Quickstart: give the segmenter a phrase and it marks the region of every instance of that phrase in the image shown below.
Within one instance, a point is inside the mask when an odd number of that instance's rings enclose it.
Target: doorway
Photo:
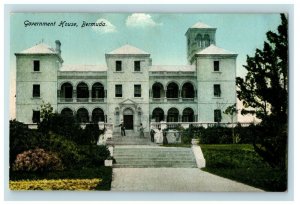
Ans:
[[[126,130],[133,130],[133,126],[134,128],[133,123],[134,125],[133,120],[133,111],[130,109],[128,108],[124,110],[123,115],[124,125]]]

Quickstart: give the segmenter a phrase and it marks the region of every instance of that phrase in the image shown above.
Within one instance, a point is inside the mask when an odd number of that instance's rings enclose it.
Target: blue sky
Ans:
[[[237,63],[237,76],[245,76],[245,69],[241,66],[245,64],[247,54],[253,56],[256,48],[262,48],[263,43],[266,39],[266,32],[270,30],[276,31],[277,27],[281,23],[279,14],[200,14],[194,13],[184,14],[150,13],[145,14],[141,13],[137,14],[127,13],[114,14],[104,13],[13,13],[10,20],[11,45],[10,52],[12,90],[11,91],[11,101],[13,100],[15,75],[15,58],[14,53],[18,52],[33,46],[42,41],[51,46],[55,47],[54,40],[60,40],[62,44],[62,55],[65,64],[105,64],[105,53],[109,52],[127,43],[137,47],[150,53],[153,60],[154,65],[164,64],[169,65],[180,65],[187,64],[186,55],[186,42],[185,33],[189,27],[200,21],[206,24],[217,28],[216,37],[216,44],[220,47],[238,54]],[[32,22],[51,22],[56,21],[56,27],[44,27],[24,26],[25,19]],[[91,22],[104,21],[107,26],[98,28],[89,27],[81,28],[82,21]],[[57,26],[61,21],[76,22],[79,27],[61,27]]]

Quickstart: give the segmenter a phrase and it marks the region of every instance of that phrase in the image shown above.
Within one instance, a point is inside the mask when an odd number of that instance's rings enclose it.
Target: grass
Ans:
[[[254,150],[252,145],[243,144],[209,145],[203,144],[199,146],[201,146],[204,156],[206,160],[206,168],[203,168],[204,171],[240,182],[262,189],[266,191],[278,191],[276,192],[286,191],[287,187],[287,173],[284,171],[272,168],[265,162],[262,159]]]
[[[96,185],[95,190],[110,190],[111,186],[112,176],[112,169],[111,167],[107,167],[101,166],[103,167],[95,168],[90,168],[78,170],[53,171],[51,172],[39,172],[39,173],[19,171],[17,172],[10,171],[10,181],[30,180],[34,181],[35,180],[40,180],[45,179],[50,180],[55,179],[53,180],[64,179],[96,179],[94,178],[100,179],[101,182]]]

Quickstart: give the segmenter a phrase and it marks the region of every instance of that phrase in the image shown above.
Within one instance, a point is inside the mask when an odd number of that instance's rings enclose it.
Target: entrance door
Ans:
[[[133,130],[133,115],[124,115],[124,121],[125,129],[128,130]]]

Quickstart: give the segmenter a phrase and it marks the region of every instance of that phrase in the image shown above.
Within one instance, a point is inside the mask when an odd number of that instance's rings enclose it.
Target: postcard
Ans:
[[[54,190],[131,192],[287,192],[288,152],[288,14],[272,13],[85,13],[10,13],[10,116],[9,187],[11,191],[28,190]]]

